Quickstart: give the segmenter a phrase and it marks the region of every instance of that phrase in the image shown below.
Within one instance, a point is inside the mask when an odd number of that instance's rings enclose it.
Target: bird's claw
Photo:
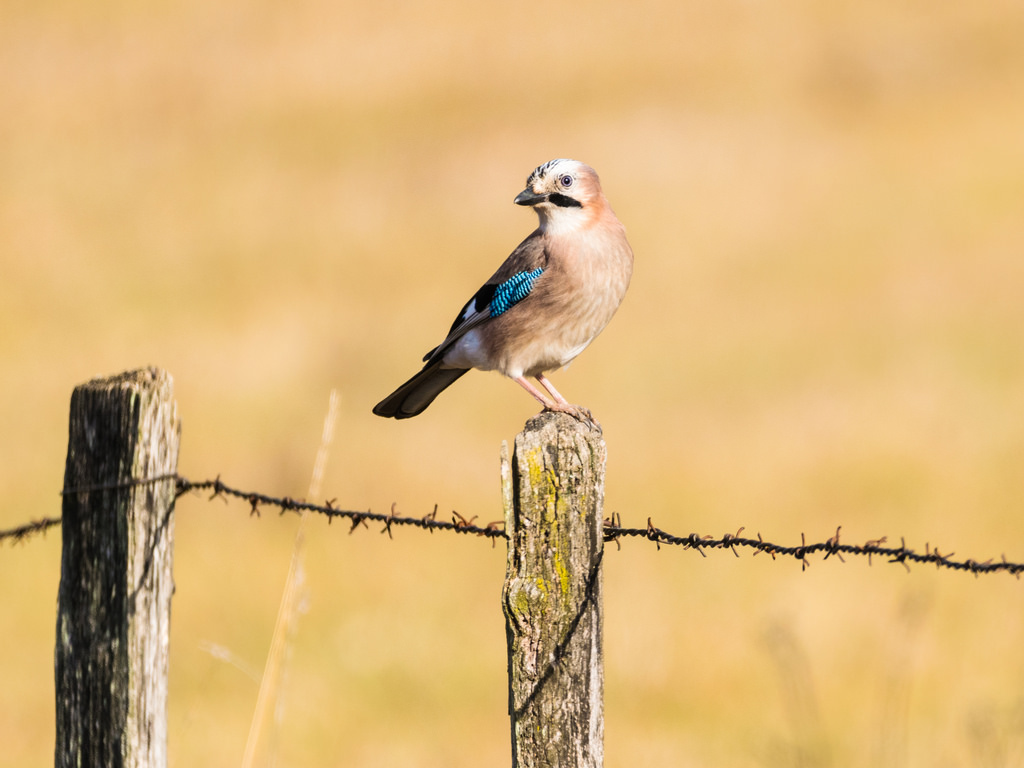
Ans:
[[[593,416],[590,410],[582,406],[566,403],[554,402],[549,404],[545,404],[544,411],[549,412],[556,412],[568,414],[583,424],[595,430],[600,434],[604,434],[600,423]]]

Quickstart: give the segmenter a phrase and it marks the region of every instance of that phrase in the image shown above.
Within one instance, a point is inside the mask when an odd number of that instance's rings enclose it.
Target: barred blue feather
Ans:
[[[519,272],[497,286],[489,306],[490,317],[496,317],[502,314],[529,295],[537,278],[544,272],[542,267],[529,272]]]

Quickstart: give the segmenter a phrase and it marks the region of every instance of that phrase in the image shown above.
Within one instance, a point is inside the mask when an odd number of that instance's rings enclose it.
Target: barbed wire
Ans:
[[[0,542],[9,539],[14,543],[20,542],[37,533],[43,533],[50,528],[61,523],[61,518],[42,518],[11,529],[0,531]]]
[[[1024,564],[1007,561],[1004,553],[998,561],[992,558],[983,562],[971,559],[953,560],[954,551],[943,555],[937,547],[931,547],[927,542],[923,554],[907,547],[903,538],[899,547],[886,547],[887,537],[871,540],[860,545],[840,544],[841,526],[837,527],[835,535],[825,541],[807,544],[805,535],[801,532],[801,546],[784,546],[765,541],[759,533],[756,539],[742,537],[743,527],[735,534],[725,534],[720,538],[695,533],[682,537],[670,534],[654,526],[650,517],[646,528],[625,528],[620,525],[618,513],[604,521],[604,541],[616,541],[623,537],[642,537],[654,542],[659,549],[662,544],[681,546],[687,549],[694,549],[706,557],[704,549],[729,549],[738,557],[737,547],[754,549],[754,554],[767,553],[774,559],[779,555],[792,557],[801,561],[804,571],[810,564],[806,556],[823,551],[825,560],[834,555],[844,562],[842,554],[866,556],[870,564],[872,556],[886,557],[890,563],[900,563],[909,571],[909,563],[934,564],[938,567],[980,574],[1004,571],[1020,579]]]
[[[902,538],[899,547],[886,546],[886,536],[860,544],[844,544],[840,542],[841,526],[828,540],[808,544],[802,532],[799,546],[786,546],[765,541],[759,533],[756,539],[742,536],[744,528],[719,538],[693,533],[686,536],[674,535],[655,526],[649,516],[644,528],[623,527],[618,512],[603,521],[604,542],[614,542],[618,548],[622,539],[641,538],[653,542],[658,549],[663,545],[693,549],[706,558],[707,549],[728,549],[738,558],[740,548],[753,549],[755,555],[765,553],[776,559],[779,555],[800,560],[802,571],[809,567],[808,555],[824,553],[824,561],[834,556],[844,563],[843,555],[866,556],[870,565],[873,557],[885,557],[888,563],[901,563],[909,572],[911,563],[933,564],[938,568],[969,572],[977,576],[985,573],[1006,572],[1019,579],[1024,570],[1024,564],[1007,561],[1004,553],[999,560],[953,559],[954,552],[944,554],[926,542],[924,554],[908,548]],[[250,504],[250,515],[259,516],[263,507],[277,508],[280,514],[308,512],[324,515],[329,522],[340,517],[350,523],[349,533],[372,522],[381,525],[380,532],[392,537],[393,526],[408,526],[430,531],[439,530],[490,538],[493,546],[498,538],[507,539],[503,520],[482,525],[476,524],[477,516],[467,518],[453,510],[451,520],[438,519],[438,505],[429,513],[421,517],[398,515],[396,502],[388,514],[337,508],[333,499],[321,504],[238,489],[223,483],[219,478],[194,482],[180,475],[171,474],[135,481],[96,485],[61,490],[61,495],[119,489],[174,479],[176,498],[188,493],[211,491],[209,499],[234,497]],[[20,542],[61,523],[60,518],[44,518],[11,529],[0,531],[0,541]]]
[[[392,526],[410,526],[431,531],[442,530],[466,534],[473,534],[494,539],[506,537],[503,522],[493,522],[485,526],[475,524],[476,515],[468,519],[453,510],[451,520],[437,519],[438,507],[436,503],[432,512],[421,517],[400,516],[396,513],[397,503],[393,503],[389,514],[339,509],[334,506],[335,500],[329,500],[322,505],[285,497],[275,497],[260,493],[244,491],[226,485],[218,478],[197,482],[193,482],[179,476],[177,480],[177,497],[192,491],[213,490],[210,499],[228,496],[242,499],[250,504],[250,514],[259,516],[261,506],[277,507],[282,514],[286,512],[314,512],[326,516],[329,522],[336,518],[347,519],[351,524],[349,534],[361,525],[368,527],[367,522],[382,523],[381,533],[387,533],[390,538]]]

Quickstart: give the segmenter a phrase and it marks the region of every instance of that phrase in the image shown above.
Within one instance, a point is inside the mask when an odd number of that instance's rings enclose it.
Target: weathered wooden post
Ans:
[[[62,514],[62,557],[55,656],[56,708],[55,766],[166,767],[166,710],[170,605],[173,590],[172,567],[173,512],[180,428],[170,375],[152,367],[92,381],[77,387],[72,395]]]
[[[567,415],[546,413],[531,419],[517,437],[511,464],[503,449],[502,472],[506,527],[509,538],[507,573],[503,593],[509,664],[509,703],[512,731],[513,768],[598,768],[603,765],[602,537],[602,518],[606,448],[600,434]]]

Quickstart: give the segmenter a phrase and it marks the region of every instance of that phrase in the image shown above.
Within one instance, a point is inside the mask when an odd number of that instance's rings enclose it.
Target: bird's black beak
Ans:
[[[533,206],[548,200],[548,196],[543,194],[537,194],[532,189],[527,188],[517,195],[514,201],[515,204],[525,206]]]

